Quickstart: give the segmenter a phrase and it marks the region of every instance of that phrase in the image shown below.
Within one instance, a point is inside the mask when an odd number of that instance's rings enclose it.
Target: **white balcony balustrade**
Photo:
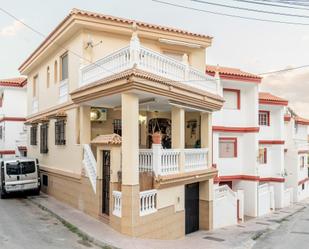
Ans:
[[[154,144],[152,149],[141,149],[139,153],[139,172],[149,172],[153,171],[157,175],[169,175],[176,174],[180,172],[181,162],[181,154],[185,155],[184,156],[184,171],[187,172],[201,170],[208,168],[208,148],[194,149],[162,149],[161,145]]]
[[[113,212],[112,210],[113,215],[118,216],[116,217],[121,217],[122,213],[121,211],[122,207],[121,208],[122,204],[122,193],[118,191],[113,191],[112,195],[113,197]]]
[[[134,66],[139,69],[161,76],[174,81],[178,81],[188,86],[193,87],[216,94],[218,93],[218,84],[214,77],[205,74],[205,72],[195,69],[188,65],[188,63],[179,61],[152,50],[141,46],[136,35],[135,37],[132,37],[130,45],[114,52],[101,59],[94,62],[88,65],[82,66],[80,70],[80,87],[81,87],[98,80],[121,72],[133,67]]]
[[[204,149],[186,149],[184,150],[185,160],[185,171],[190,172],[188,171],[193,171],[207,168],[207,163],[208,149],[206,148],[202,148]]]
[[[151,190],[140,192],[140,216],[144,216],[155,212],[157,211],[157,190],[153,189],[154,190]]]

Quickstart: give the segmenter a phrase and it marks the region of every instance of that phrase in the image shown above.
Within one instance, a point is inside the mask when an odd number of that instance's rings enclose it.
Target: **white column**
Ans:
[[[172,108],[172,148],[175,149],[184,149],[185,147],[185,111],[183,108],[173,107]],[[180,172],[184,172],[184,155],[183,151],[180,155],[180,163],[179,168],[180,166]]]
[[[139,170],[138,166],[139,162],[138,158],[139,150],[139,133],[138,131],[139,127],[138,123],[139,117],[139,103],[138,98],[135,94],[129,93],[124,93],[121,95],[122,105],[122,166],[122,185],[135,185],[139,184]]]
[[[201,148],[208,148],[208,167],[211,167],[212,165],[212,114],[210,113],[201,113]]]

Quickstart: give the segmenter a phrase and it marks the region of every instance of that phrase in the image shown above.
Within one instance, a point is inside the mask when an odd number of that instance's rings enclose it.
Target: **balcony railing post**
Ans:
[[[185,66],[184,80],[189,80],[189,74],[190,68],[188,59],[188,55],[186,54],[184,54],[182,60],[182,61]]]
[[[156,176],[161,175],[161,163],[162,149],[162,145],[160,144],[152,144],[153,156],[153,169]]]
[[[136,31],[134,31],[131,38],[130,43],[130,62],[132,67],[139,64],[140,45],[140,41],[139,39]]]

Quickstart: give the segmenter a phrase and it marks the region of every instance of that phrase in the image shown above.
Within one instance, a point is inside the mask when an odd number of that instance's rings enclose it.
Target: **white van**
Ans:
[[[37,159],[23,158],[19,158],[15,157],[11,158],[0,159],[0,195],[1,199],[5,198],[7,194],[15,192],[31,191],[35,194],[39,194],[41,185],[40,181],[40,177],[38,161]]]

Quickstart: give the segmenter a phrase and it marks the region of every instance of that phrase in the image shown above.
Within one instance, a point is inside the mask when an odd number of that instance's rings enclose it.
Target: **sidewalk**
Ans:
[[[65,223],[78,228],[78,233],[88,237],[95,244],[104,248],[140,249],[170,249],[174,248],[183,249],[239,249],[244,248],[248,249],[252,247],[254,243],[254,239],[260,236],[267,231],[277,229],[282,221],[304,208],[309,201],[297,203],[289,207],[276,211],[269,215],[251,220],[236,226],[232,226],[212,231],[199,231],[191,234],[180,240],[149,240],[133,238],[120,234],[107,225],[87,215],[80,211],[68,206],[45,194],[41,194],[41,196],[28,198],[31,202],[48,211]]]

